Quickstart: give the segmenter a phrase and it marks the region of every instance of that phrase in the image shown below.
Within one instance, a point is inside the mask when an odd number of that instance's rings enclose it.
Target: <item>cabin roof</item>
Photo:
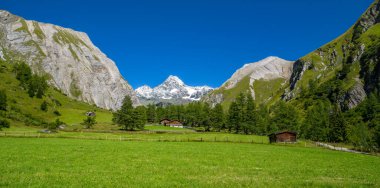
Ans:
[[[297,135],[297,132],[295,131],[277,131],[279,132],[275,132],[268,135],[269,136],[281,134],[285,133],[289,133]]]

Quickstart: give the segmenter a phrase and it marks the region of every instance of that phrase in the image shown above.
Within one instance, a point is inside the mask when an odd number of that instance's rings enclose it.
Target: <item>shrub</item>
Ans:
[[[8,120],[4,119],[0,119],[0,130],[2,130],[2,128],[9,128],[10,126],[10,124]]]
[[[48,129],[52,131],[56,131],[61,125],[65,125],[66,124],[58,119],[55,120],[55,121],[48,124]]]
[[[82,125],[86,126],[84,127],[88,129],[94,127],[92,126],[96,124],[96,120],[94,115],[93,117],[91,116],[86,116],[88,117],[84,119],[82,123]]]
[[[48,103],[45,101],[43,101],[40,107],[41,110],[47,112],[48,110]]]
[[[58,116],[61,116],[61,113],[59,111],[55,110],[53,113]]]

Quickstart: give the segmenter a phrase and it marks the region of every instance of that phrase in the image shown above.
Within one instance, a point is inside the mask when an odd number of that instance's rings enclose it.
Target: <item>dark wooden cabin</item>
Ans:
[[[270,142],[271,143],[293,143],[297,142],[297,133],[293,131],[283,131],[279,132],[276,132],[269,135],[268,134]]]

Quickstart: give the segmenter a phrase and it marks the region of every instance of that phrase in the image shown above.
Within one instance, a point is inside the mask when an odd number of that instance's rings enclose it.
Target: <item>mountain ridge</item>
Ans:
[[[237,70],[236,70],[234,74],[218,88],[213,91],[202,99],[203,101],[211,103],[213,107],[217,103],[225,103],[226,106],[235,99],[239,92],[251,92],[253,98],[259,103],[263,102],[267,102],[273,98],[274,94],[268,92],[277,92],[277,90],[287,83],[288,79],[290,78],[293,66],[293,62],[285,60],[275,56],[270,56],[257,62],[247,63]],[[264,83],[272,85],[268,88],[263,87],[261,86],[266,84]]]
[[[135,90],[137,96],[142,104],[152,104],[150,103],[156,104],[160,102],[164,102],[174,104],[182,104],[194,101],[199,101],[204,95],[213,90],[213,88],[206,86],[189,86],[184,83],[181,79],[176,76],[170,75],[164,82],[157,86],[153,88],[147,85],[143,85]]]

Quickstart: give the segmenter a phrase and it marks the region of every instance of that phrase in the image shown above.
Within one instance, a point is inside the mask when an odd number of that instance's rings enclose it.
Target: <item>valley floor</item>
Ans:
[[[134,142],[111,140],[97,140],[64,138],[28,138],[0,137],[0,187],[142,187],[282,187],[303,187],[307,186],[318,187],[380,187],[380,175],[380,157],[374,156],[341,152],[314,147],[306,147],[302,144],[284,146],[280,145],[240,143],[236,140],[242,140],[245,135],[236,135],[234,143],[220,142],[185,142],[179,142],[180,134],[195,137],[201,135],[205,138],[222,138],[229,135],[232,140],[232,134],[213,134],[181,133],[179,134],[133,134],[140,137],[148,136],[171,138],[176,135],[177,142],[154,142],[144,141]],[[104,136],[108,133],[82,133],[93,135]],[[65,133],[69,134],[81,134],[79,133]],[[130,134],[124,134],[125,138]]]

